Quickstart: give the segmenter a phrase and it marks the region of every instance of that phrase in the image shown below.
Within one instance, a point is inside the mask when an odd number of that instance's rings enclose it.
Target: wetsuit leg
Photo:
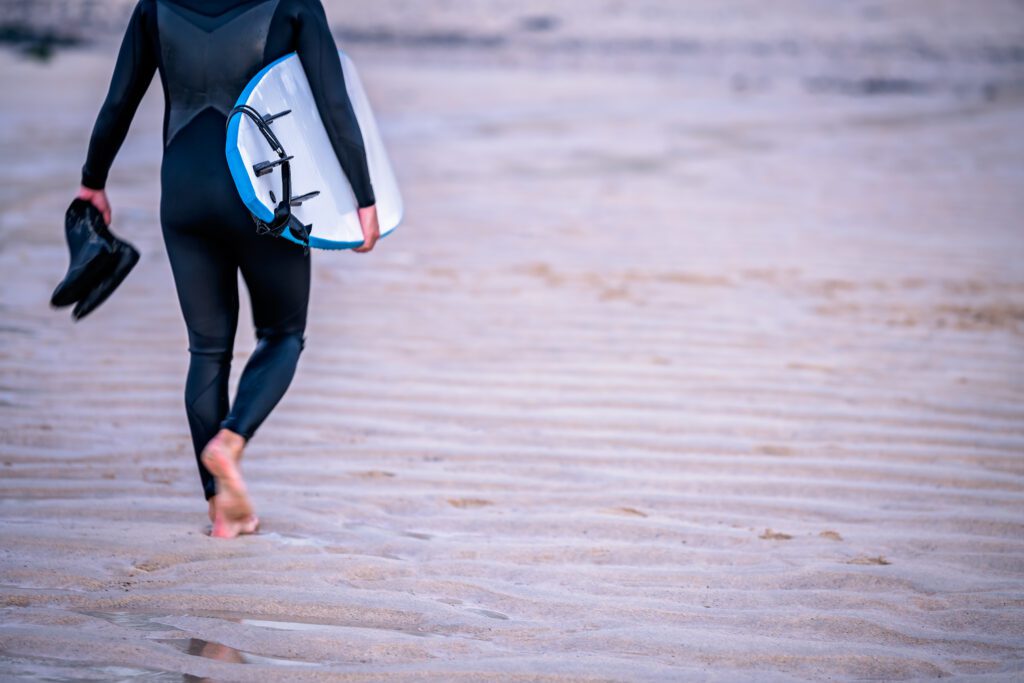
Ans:
[[[311,274],[311,256],[304,254],[302,248],[281,238],[257,235],[250,223],[245,235],[239,237],[239,264],[251,299],[254,325],[258,343],[247,363],[240,379],[234,403],[222,426],[250,439],[284,394],[293,378],[299,357],[304,347]]]
[[[238,316],[237,263],[229,246],[211,237],[212,225],[206,222],[187,222],[187,217],[164,213],[163,228],[165,242],[188,335],[190,360],[185,389],[185,406],[204,495],[208,499],[216,493],[213,476],[202,463],[199,457],[204,448],[217,432],[229,409],[228,385],[234,339]]]
[[[229,377],[239,310],[238,279],[239,262],[235,234],[252,228],[252,223],[232,186],[230,174],[217,146],[223,144],[224,118],[212,109],[201,114],[166,148],[161,169],[162,187],[160,209],[162,231],[187,332],[190,360],[185,389],[185,407],[204,494],[207,499],[216,494],[214,478],[200,460],[200,454],[219,429],[229,410]]]

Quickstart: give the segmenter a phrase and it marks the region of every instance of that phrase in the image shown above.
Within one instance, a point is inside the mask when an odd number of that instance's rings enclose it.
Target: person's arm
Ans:
[[[346,87],[338,50],[328,24],[326,15],[320,0],[303,0],[299,14],[296,38],[296,49],[309,82],[314,99],[332,146],[353,190],[360,209],[376,204],[370,177],[363,139]]]
[[[86,161],[82,168],[80,196],[86,194],[101,198],[105,205],[106,199],[103,192],[110,167],[125,138],[134,115],[142,98],[151,82],[157,67],[152,45],[146,33],[143,4],[146,0],[141,0],[135,7],[123,38],[107,95],[96,120],[90,141]],[[109,223],[109,205],[105,217]]]

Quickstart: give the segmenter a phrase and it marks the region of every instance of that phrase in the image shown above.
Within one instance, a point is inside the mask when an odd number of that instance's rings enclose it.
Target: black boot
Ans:
[[[67,306],[78,301],[96,286],[113,268],[115,257],[113,246],[105,235],[109,234],[100,211],[88,201],[76,198],[67,209],[65,219],[65,234],[70,256],[70,262],[66,275],[51,295],[51,305],[58,307]]]

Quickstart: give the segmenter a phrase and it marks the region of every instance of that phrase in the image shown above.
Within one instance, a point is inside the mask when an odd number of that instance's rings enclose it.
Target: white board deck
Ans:
[[[364,242],[357,212],[357,201],[329,140],[298,55],[292,52],[270,64],[254,76],[238,98],[236,105],[247,104],[265,117],[291,109],[290,114],[274,119],[269,125],[291,159],[292,195],[299,196],[318,190],[319,195],[292,209],[292,213],[305,224],[312,225],[310,247],[325,249],[345,249],[359,246]],[[277,156],[252,120],[237,113],[228,124],[226,151],[229,167],[242,200],[254,215],[267,222],[272,221],[277,201],[271,200],[271,191],[278,200],[282,199],[280,166],[260,178],[252,167],[259,162],[276,160]],[[404,208],[398,185],[366,93],[352,60],[339,50],[346,86],[362,135],[375,196],[381,236],[387,235],[402,222]],[[299,241],[286,230],[280,235],[294,242]]]

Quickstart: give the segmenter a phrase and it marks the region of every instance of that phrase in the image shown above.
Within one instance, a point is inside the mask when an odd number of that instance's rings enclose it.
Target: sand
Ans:
[[[835,14],[812,2],[786,2],[767,15],[756,3],[589,3],[475,3],[469,19],[452,3],[394,2],[372,21],[336,2],[330,12],[360,63],[406,193],[408,221],[369,255],[314,253],[315,281],[307,346],[291,390],[251,444],[243,462],[264,533],[231,541],[211,539],[182,402],[187,343],[157,222],[161,93],[152,87],[110,175],[115,230],[139,246],[143,260],[114,297],[79,325],[46,304],[67,263],[61,228],[117,46],[107,40],[39,62],[0,50],[0,109],[0,273],[0,535],[0,677],[55,680],[576,681],[1015,680],[1024,674],[1024,141],[1024,61],[1020,55],[1024,9],[1014,3],[846,3]],[[253,346],[252,325],[244,313],[236,349],[236,374]]]

